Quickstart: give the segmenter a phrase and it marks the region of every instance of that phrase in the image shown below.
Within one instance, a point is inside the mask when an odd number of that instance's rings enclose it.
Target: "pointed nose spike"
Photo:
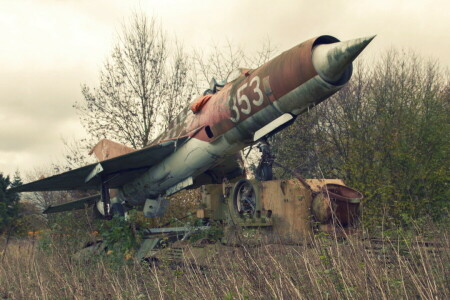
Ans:
[[[320,44],[313,49],[312,58],[313,65],[319,75],[325,80],[331,83],[335,83],[341,81],[341,77],[351,64],[352,62],[377,35],[341,42],[338,42],[330,44]]]

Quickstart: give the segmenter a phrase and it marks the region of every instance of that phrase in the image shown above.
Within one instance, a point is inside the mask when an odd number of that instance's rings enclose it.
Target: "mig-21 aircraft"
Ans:
[[[181,112],[169,126],[169,130],[163,133],[143,149],[126,151],[126,154],[108,158],[99,162],[13,188],[15,192],[70,190],[99,190],[100,194],[71,202],[47,208],[47,213],[82,208],[92,204],[104,217],[109,217],[114,213],[123,214],[124,206],[144,206],[144,216],[151,217],[163,215],[167,204],[166,197],[187,188],[194,188],[204,184],[221,183],[224,178],[230,179],[242,175],[243,171],[238,161],[240,151],[244,148],[264,140],[269,136],[291,124],[300,115],[340,90],[350,80],[352,73],[352,62],[372,40],[374,36],[341,42],[335,37],[324,35],[306,41],[284,52],[256,69],[243,69],[234,80],[220,85],[214,81],[209,89]],[[270,173],[269,169],[262,172]]]

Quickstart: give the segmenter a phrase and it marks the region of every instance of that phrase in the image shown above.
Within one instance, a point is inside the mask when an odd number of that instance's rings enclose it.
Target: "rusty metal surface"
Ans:
[[[239,214],[233,202],[236,189],[240,181],[234,186],[230,194],[224,197],[223,192],[223,185],[213,184],[202,186],[201,191],[201,203],[197,213],[199,218],[208,218],[214,220],[231,221],[231,225],[236,224],[243,226],[251,226],[257,217],[268,217],[269,222],[265,224],[272,227],[272,231],[281,237],[302,238],[311,234],[318,227],[321,231],[330,232],[342,230],[348,233],[352,230],[352,226],[359,216],[359,203],[354,203],[348,199],[362,199],[362,194],[352,189],[342,185],[342,180],[336,179],[305,179],[310,189],[296,179],[288,180],[275,180],[260,182],[255,180],[247,181],[251,183],[256,197],[255,215]]]
[[[257,185],[261,191],[261,204],[263,209],[272,212],[273,232],[284,237],[304,237],[312,233],[310,209],[312,198],[311,192],[295,179],[289,180],[277,180],[261,182]]]
[[[320,192],[325,185],[328,184],[332,184],[345,185],[344,181],[340,179],[305,179],[305,180],[312,190],[314,192]]]
[[[214,136],[207,136],[203,130],[191,136],[204,141],[211,141],[222,135],[229,130],[240,124],[260,111],[271,105],[282,97],[316,76],[317,74],[312,62],[312,48],[318,44],[334,43],[340,40],[330,36],[320,36],[306,41],[288,50],[256,69],[249,70],[232,82],[226,84],[218,93],[208,96],[207,104],[202,102],[202,108],[194,115],[189,109],[182,112],[171,125],[168,132],[156,140],[161,141],[186,135],[196,128],[210,125]]]
[[[311,55],[312,51],[312,47],[316,39],[315,37],[298,45],[283,53],[268,64],[262,67],[261,73],[265,73],[270,74],[270,86],[274,95],[275,99],[277,99],[313,77],[317,74],[312,64]]]
[[[89,153],[89,155],[90,155],[94,154],[99,161],[103,161],[112,158],[126,154],[136,151],[136,149],[132,148],[110,140],[106,139],[102,139],[93,147]]]
[[[364,196],[359,192],[343,185],[327,183],[321,189],[314,197],[312,204],[312,212],[316,220],[322,224],[335,223],[345,227],[356,223],[360,215],[360,203]]]
[[[313,233],[314,225],[312,213],[313,209],[313,198],[315,194],[309,189],[295,179],[289,180],[276,180],[261,182],[255,181],[251,181],[257,198],[256,207],[257,214],[264,216],[270,215],[270,225],[274,233],[284,237],[296,238],[301,238]],[[198,216],[204,218],[204,217],[216,220],[227,220],[230,216],[233,223],[237,223],[243,226],[251,225],[250,221],[246,223],[245,218],[239,217],[238,214],[228,215],[237,209],[231,204],[233,191],[229,197],[222,198],[223,185],[207,185],[202,187],[202,203],[198,212]],[[322,207],[326,214],[323,219],[323,223],[334,229],[336,224],[331,224],[331,212],[326,212],[331,202],[322,200],[328,195],[322,193],[318,194],[322,201],[318,202]],[[321,189],[328,184],[340,183],[343,181],[336,179],[307,179],[306,181],[315,189]],[[345,210],[337,211],[338,217],[345,218],[344,214]],[[346,224],[343,220],[342,225]]]
[[[355,204],[360,203],[363,198],[363,195],[359,192],[353,189],[343,185],[327,183],[323,188],[322,188],[324,192],[328,192],[331,198],[335,199],[337,201]]]
[[[305,187],[311,191],[313,191],[312,188],[303,176],[297,172],[279,163],[274,161],[273,164],[276,166],[280,167],[289,172],[299,180]]]
[[[185,136],[194,129],[210,125],[214,136],[210,137],[203,131],[195,132],[195,138],[206,141],[211,141],[247,119],[256,113],[271,105],[274,101],[313,77],[317,75],[311,60],[311,51],[316,38],[313,38],[290,49],[258,68],[244,73],[234,81],[227,84],[217,93],[211,96],[206,103],[202,103],[202,108],[194,115],[190,109],[183,111],[171,125],[168,132],[157,138],[157,142],[180,136]],[[239,95],[246,95],[250,101],[239,102]],[[263,94],[258,94],[260,89]],[[232,122],[233,117],[237,122]]]
[[[200,112],[203,107],[209,100],[212,96],[213,95],[204,95],[206,96],[202,96],[198,98],[197,98],[191,106],[191,109],[193,113],[197,113]]]

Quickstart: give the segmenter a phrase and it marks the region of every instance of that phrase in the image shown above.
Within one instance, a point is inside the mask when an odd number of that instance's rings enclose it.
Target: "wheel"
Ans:
[[[236,212],[240,215],[248,215],[253,216],[256,210],[256,197],[254,188],[250,181],[243,179],[236,183],[233,194],[233,207]]]

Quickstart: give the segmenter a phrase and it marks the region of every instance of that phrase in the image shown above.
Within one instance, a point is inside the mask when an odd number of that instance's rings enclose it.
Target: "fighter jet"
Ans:
[[[193,188],[210,183],[221,183],[224,178],[230,179],[242,175],[243,171],[237,161],[240,151],[244,148],[259,142],[288,126],[300,115],[337,92],[350,80],[352,73],[352,62],[372,40],[374,36],[341,42],[335,37],[324,35],[306,41],[284,52],[256,69],[242,69],[236,78],[227,83],[219,84],[214,80],[209,89],[181,112],[170,125],[169,129],[144,148],[114,157],[112,156],[102,161],[14,188],[15,192],[70,190],[99,190],[100,194],[49,208],[47,213],[79,208],[92,205],[106,218],[114,213],[122,214],[124,206],[144,206],[144,215],[148,217],[162,216],[168,203],[165,197],[187,188]]]

